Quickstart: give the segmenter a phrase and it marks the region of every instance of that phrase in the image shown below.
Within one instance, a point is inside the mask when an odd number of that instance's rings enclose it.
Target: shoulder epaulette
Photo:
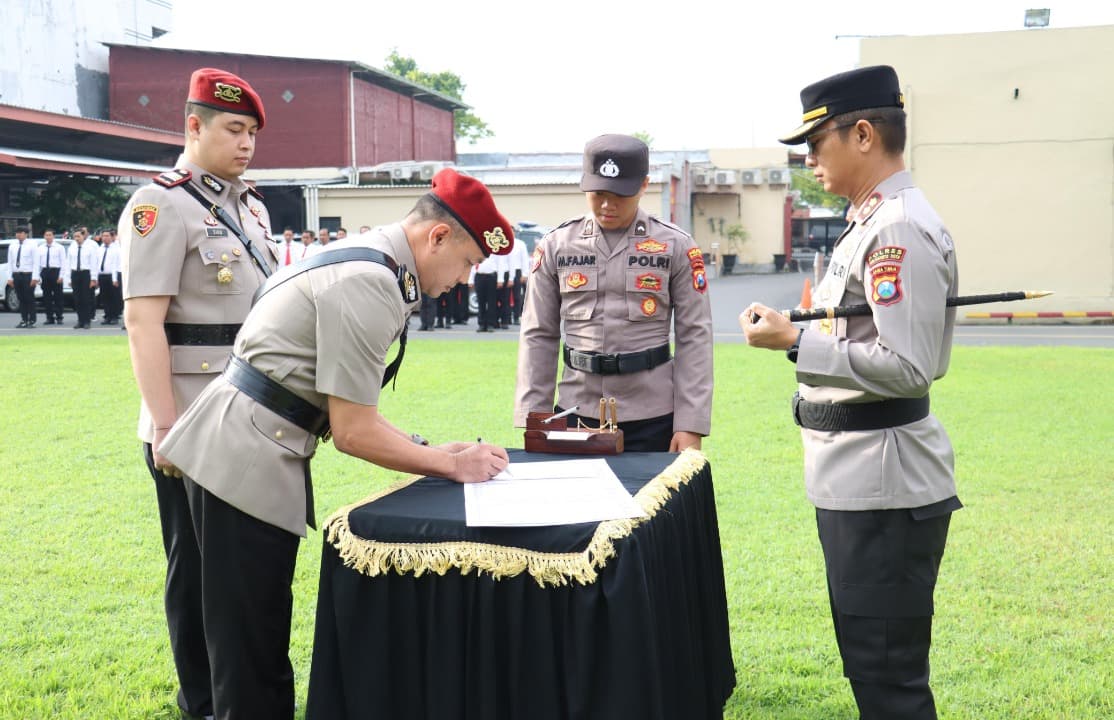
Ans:
[[[582,222],[585,216],[581,215],[576,217],[571,218],[558,225],[555,229],[566,227],[576,223]]]
[[[689,233],[678,226],[668,221],[666,221],[654,215],[650,215],[650,220],[687,236],[690,235]]]
[[[191,170],[175,169],[161,174],[153,179],[155,183],[167,188],[172,188],[188,182],[192,176]]]
[[[264,197],[263,194],[259,191],[252,185],[248,185],[247,188],[248,192],[256,198],[263,201]]]

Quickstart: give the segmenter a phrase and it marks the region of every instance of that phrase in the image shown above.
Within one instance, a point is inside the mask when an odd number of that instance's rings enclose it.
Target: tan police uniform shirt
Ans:
[[[851,211],[852,222],[836,244],[827,273],[813,294],[814,307],[870,303],[873,315],[815,321],[802,337],[796,370],[801,398],[816,403],[861,403],[893,398],[918,398],[927,394],[933,381],[947,373],[956,309],[946,307],[946,299],[957,294],[958,275],[954,245],[947,229],[907,172],[899,172],[882,182],[864,205]],[[807,496],[816,507],[833,510],[896,509],[922,506],[955,496],[954,457],[949,438],[935,415],[919,421],[883,430],[830,432],[802,429]]]
[[[585,215],[565,222],[536,245],[522,313],[515,410],[515,426],[524,426],[528,412],[552,412],[558,362],[563,367],[556,400],[563,409],[578,405],[580,415],[596,416],[601,397],[616,397],[619,422],[652,418],[674,413],[673,430],[707,435],[710,431],[713,377],[713,345],[711,313],[703,257],[690,235],[675,226],[639,210],[625,237],[610,248],[593,217]],[[653,348],[670,342],[671,319],[675,336],[674,360],[647,371],[618,375],[590,374],[564,366],[560,348],[564,325],[564,342],[572,349],[605,353],[625,353]]]
[[[266,292],[246,319],[235,344],[235,353],[277,382],[324,411],[330,395],[368,407],[377,405],[389,349],[403,333],[408,316],[420,306],[420,292],[416,302],[405,303],[397,277],[386,267],[369,261],[349,261],[310,269]],[[317,438],[241,393],[221,375],[211,383],[175,424],[161,447],[162,453],[195,482],[244,513],[300,536],[306,536],[307,506],[305,464],[315,451]],[[356,246],[378,248],[402,266],[414,268],[414,260],[401,225],[396,224],[344,240],[335,250]],[[294,264],[282,273],[299,270]],[[332,243],[320,253],[334,251]]]
[[[122,261],[122,290],[124,299],[151,296],[171,296],[165,322],[189,324],[239,324],[246,318],[254,291],[266,278],[237,236],[182,187],[167,188],[153,182],[136,191],[124,209],[118,227]],[[242,180],[226,181],[185,160],[181,155],[176,168],[193,173],[190,181],[205,198],[223,208],[236,221],[253,244],[259,247],[273,270],[277,265],[267,209]],[[172,385],[179,415],[214,376],[224,369],[231,346],[170,346]],[[153,442],[154,422],[142,402],[137,434],[143,442]]]

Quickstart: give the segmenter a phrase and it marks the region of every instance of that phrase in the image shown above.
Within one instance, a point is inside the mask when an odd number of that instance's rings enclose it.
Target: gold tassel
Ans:
[[[328,542],[335,547],[346,566],[372,578],[393,571],[418,577],[427,572],[443,575],[454,568],[466,575],[474,571],[487,574],[497,580],[527,571],[541,587],[569,585],[573,580],[583,585],[595,582],[599,572],[616,553],[614,543],[654,516],[682,484],[687,484],[708,462],[699,450],[689,448],[682,452],[677,459],[644,486],[634,497],[648,517],[609,520],[599,523],[587,548],[577,553],[544,553],[521,548],[471,542],[417,543],[380,542],[355,535],[350,528],[348,518],[350,512],[411,484],[421,478],[415,477],[394,485],[359,502],[339,509],[327,519],[324,528]]]

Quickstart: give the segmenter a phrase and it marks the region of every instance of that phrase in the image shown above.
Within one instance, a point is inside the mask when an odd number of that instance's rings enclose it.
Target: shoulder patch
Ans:
[[[192,173],[188,170],[176,169],[160,174],[153,179],[155,183],[164,187],[169,188],[175,187],[183,184],[191,179]]]

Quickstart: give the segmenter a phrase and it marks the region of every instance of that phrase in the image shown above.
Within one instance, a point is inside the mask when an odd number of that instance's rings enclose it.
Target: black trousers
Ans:
[[[450,291],[451,295],[450,302],[452,308],[451,315],[454,323],[459,324],[467,324],[470,315],[469,300],[470,291],[467,283],[459,283]]]
[[[78,324],[88,324],[92,319],[95,313],[95,297],[94,290],[90,287],[91,281],[89,270],[73,270],[71,274],[71,285],[75,310],[77,316]]]
[[[122,289],[114,285],[114,275],[110,273],[100,273],[98,277],[98,300],[103,312],[104,320],[118,320],[122,312]]]
[[[34,291],[31,285],[31,273],[27,272],[18,272],[12,274],[13,283],[16,295],[20,303],[21,320],[25,322],[32,323],[36,322],[37,318],[36,302],[34,295]]]
[[[151,444],[144,443],[144,454],[146,465],[154,481],[167,564],[164,598],[171,648],[179,681],[178,706],[193,715],[203,716],[213,714],[210,665],[204,630],[202,603],[201,555],[192,520],[183,480],[166,476],[154,466]]]
[[[505,277],[503,287],[497,289],[498,305],[498,314],[499,322],[503,327],[507,327],[511,324],[512,316],[512,305],[511,301],[512,283],[511,279]]]
[[[40,271],[45,313],[48,320],[53,319],[60,322],[63,317],[63,285],[58,282],[60,273],[59,268],[44,268]]]
[[[217,720],[292,720],[294,713],[294,675],[289,655],[292,608],[292,585],[300,537],[243,513],[187,478],[184,483],[196,535],[200,541],[205,635],[212,669],[213,705]]]
[[[818,532],[825,559],[831,612],[844,672],[850,683],[862,720],[935,720],[937,713],[929,684],[929,666],[934,590],[947,539],[951,509],[960,504],[953,498],[954,506],[947,501],[925,508],[895,510],[849,511],[816,510]]]
[[[494,328],[498,323],[497,292],[496,273],[476,273],[474,283],[478,304],[478,327],[483,328]]]
[[[522,313],[522,305],[524,300],[525,290],[525,284],[521,272],[516,270],[511,294],[512,300],[512,310],[513,322],[518,323]]]
[[[419,312],[420,318],[420,330],[428,330],[433,328],[434,317],[437,300],[428,296],[423,293]]]
[[[618,426],[623,432],[624,452],[668,452],[673,434],[673,414],[640,420],[619,422]],[[574,415],[569,418],[568,428],[576,428],[578,419],[586,427],[596,428],[600,425],[598,417]],[[555,406],[555,412],[564,411],[560,406]]]

